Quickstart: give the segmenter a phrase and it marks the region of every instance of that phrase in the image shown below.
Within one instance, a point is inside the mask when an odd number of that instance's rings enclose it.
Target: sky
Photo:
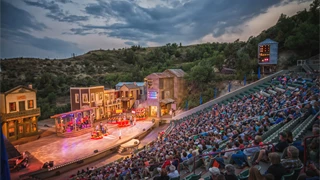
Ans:
[[[134,45],[140,45],[146,47],[162,46],[168,43],[181,43],[185,45],[213,42],[232,42],[238,39],[245,41],[251,36],[257,36],[264,30],[276,24],[281,13],[291,16],[304,9],[309,9],[312,0],[1,0],[1,58],[28,57],[57,59],[70,57],[74,54],[80,55],[92,50],[130,47]]]

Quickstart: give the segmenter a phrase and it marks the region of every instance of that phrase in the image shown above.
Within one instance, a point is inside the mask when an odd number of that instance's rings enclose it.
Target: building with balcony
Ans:
[[[160,117],[166,115],[170,115],[170,110],[176,110],[176,107],[182,103],[182,100],[186,93],[185,80],[184,81],[185,72],[180,69],[168,69],[161,73],[153,73],[147,76],[144,80],[147,87],[147,99],[145,105],[148,110],[149,116],[154,117]]]
[[[109,117],[118,113],[119,113],[123,112],[119,110],[121,110],[121,99],[119,97],[119,91],[115,89],[105,89],[104,92],[104,110],[106,113],[107,117]]]
[[[126,84],[129,85],[135,85],[139,87],[140,91],[140,93],[138,99],[139,100],[142,102],[146,100],[146,96],[147,92],[146,90],[146,86],[144,82],[119,82],[119,83],[115,85],[116,90],[120,90],[121,87]]]
[[[40,115],[40,108],[37,108],[36,94],[36,90],[33,89],[31,84],[29,87],[22,86],[18,86],[6,92],[0,94],[0,101],[1,105],[0,109],[1,115],[0,113],[1,119],[2,131],[4,135],[10,141],[16,140],[20,138],[35,135],[38,133],[38,119]]]
[[[136,100],[140,99],[140,89],[137,85],[133,84],[123,84],[119,90],[120,92],[120,96],[122,109],[131,109],[136,101]]]
[[[92,107],[96,107],[93,113],[94,113],[94,119],[98,120],[106,117],[105,111],[104,108],[104,86],[95,86],[91,87],[71,87],[70,90],[70,97],[71,111],[79,110],[81,109],[85,109],[89,107],[92,108]]]

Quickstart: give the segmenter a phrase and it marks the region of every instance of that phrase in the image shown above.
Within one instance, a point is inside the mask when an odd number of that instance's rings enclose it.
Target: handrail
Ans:
[[[202,155],[199,155],[192,158],[194,158],[193,161],[194,164],[193,165],[195,168],[196,157],[200,157],[199,160],[202,157],[214,155],[224,153],[233,151],[237,151],[251,148],[255,147],[259,147],[263,146],[272,145],[272,152],[274,152],[274,144],[272,143],[266,143],[262,145],[253,146],[242,148],[235,149],[222,151],[220,152],[215,152]],[[195,174],[195,169],[194,167],[193,173]]]
[[[320,135],[316,135],[314,136],[309,136],[305,137],[303,141],[304,145],[304,171],[306,171],[307,156],[307,144],[306,143],[307,139],[313,138],[316,137],[320,137]]]

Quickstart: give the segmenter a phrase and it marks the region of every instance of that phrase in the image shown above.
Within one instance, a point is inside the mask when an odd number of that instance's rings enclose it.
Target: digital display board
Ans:
[[[156,91],[149,91],[148,94],[148,99],[157,99],[157,95],[158,95]]]
[[[270,45],[263,45],[259,46],[259,63],[266,63],[270,62]]]

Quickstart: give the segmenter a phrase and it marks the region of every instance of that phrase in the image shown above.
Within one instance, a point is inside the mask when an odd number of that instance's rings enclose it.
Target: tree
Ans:
[[[47,99],[48,97],[48,101],[50,104],[54,104],[56,101],[56,94],[53,92],[52,92],[48,94]]]
[[[211,66],[207,66],[206,64],[202,65],[199,64],[195,66],[191,69],[191,71],[187,76],[187,80],[189,81],[197,84],[202,83],[206,83],[210,81],[213,77],[213,71]]]

